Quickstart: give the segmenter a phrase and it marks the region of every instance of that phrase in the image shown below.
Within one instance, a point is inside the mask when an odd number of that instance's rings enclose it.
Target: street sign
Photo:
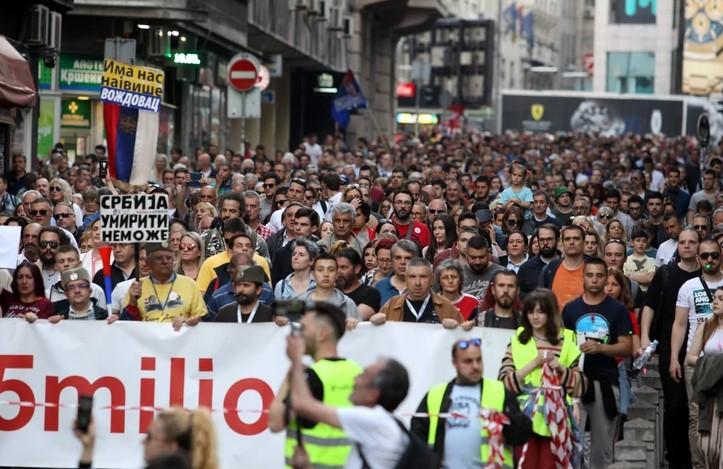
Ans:
[[[228,80],[230,85],[236,90],[240,92],[246,92],[254,88],[258,79],[259,65],[255,58],[249,54],[239,54],[234,57],[229,65]]]
[[[270,76],[269,69],[263,65],[260,65],[259,70],[257,81],[255,85],[258,88],[262,91],[266,90],[270,83]]]
[[[275,100],[275,92],[272,90],[265,90],[261,92],[261,100],[263,104],[274,104]]]

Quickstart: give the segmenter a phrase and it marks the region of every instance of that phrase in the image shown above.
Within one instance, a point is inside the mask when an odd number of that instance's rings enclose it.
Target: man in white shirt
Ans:
[[[657,267],[667,264],[671,261],[677,250],[678,242],[678,237],[682,230],[682,226],[677,217],[673,214],[669,214],[664,217],[663,226],[669,238],[669,239],[659,245],[655,260]]]
[[[353,444],[353,448],[345,466],[348,469],[360,469],[364,466],[359,451],[363,454],[363,458],[370,469],[383,469],[395,467],[406,449],[409,441],[407,433],[394,418],[391,414],[406,397],[409,387],[409,376],[403,365],[392,359],[382,359],[368,366],[361,375],[357,376],[350,399],[354,406],[349,408],[336,408],[326,405],[313,397],[308,385],[302,360],[305,349],[305,343],[302,335],[292,334],[287,338],[287,354],[291,362],[291,403],[294,411],[301,416],[342,429]]]

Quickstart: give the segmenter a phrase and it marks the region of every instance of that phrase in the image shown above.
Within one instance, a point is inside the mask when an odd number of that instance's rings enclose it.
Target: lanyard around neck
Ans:
[[[247,321],[244,322],[248,324],[252,323],[259,306],[259,301],[257,301],[249,316]],[[240,323],[244,323],[243,316],[241,310],[240,306],[241,305],[237,306],[237,310],[238,322]]]
[[[423,302],[419,311],[414,308],[414,307],[408,297],[407,296],[406,303],[408,307],[412,313],[416,318],[418,320],[420,319],[427,307],[431,297],[431,295],[428,295]]]

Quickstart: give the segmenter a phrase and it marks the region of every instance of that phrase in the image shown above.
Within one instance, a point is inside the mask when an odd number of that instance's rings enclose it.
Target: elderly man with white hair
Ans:
[[[334,228],[333,233],[322,239],[317,243],[329,253],[332,249],[340,240],[345,242],[362,256],[364,246],[360,240],[353,232],[353,228],[356,215],[356,209],[349,203],[342,202],[333,206],[330,211],[332,223]]]

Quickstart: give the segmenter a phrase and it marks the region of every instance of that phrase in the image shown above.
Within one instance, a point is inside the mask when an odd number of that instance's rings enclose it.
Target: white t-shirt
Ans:
[[[655,260],[656,266],[659,267],[669,263],[675,254],[678,245],[677,240],[669,239],[659,245]]]
[[[408,444],[408,437],[402,431],[394,420],[393,416],[380,406],[376,406],[373,408],[357,406],[337,409],[337,413],[343,429],[352,444],[352,450],[346,464],[346,469],[362,469],[362,462],[356,445],[360,446],[370,469],[389,469],[395,466],[405,451]]]
[[[119,314],[126,305],[124,301],[130,287],[136,279],[132,278],[119,283],[118,283],[112,291],[111,296],[111,303],[109,311],[109,314]]]
[[[681,307],[688,308],[689,312],[688,317],[689,324],[686,351],[691,347],[697,327],[713,315],[710,301],[706,291],[701,282],[700,278],[696,277],[687,281],[680,287],[676,304],[677,307]],[[716,288],[723,285],[723,279],[717,282],[707,282],[708,287],[712,295]]]

